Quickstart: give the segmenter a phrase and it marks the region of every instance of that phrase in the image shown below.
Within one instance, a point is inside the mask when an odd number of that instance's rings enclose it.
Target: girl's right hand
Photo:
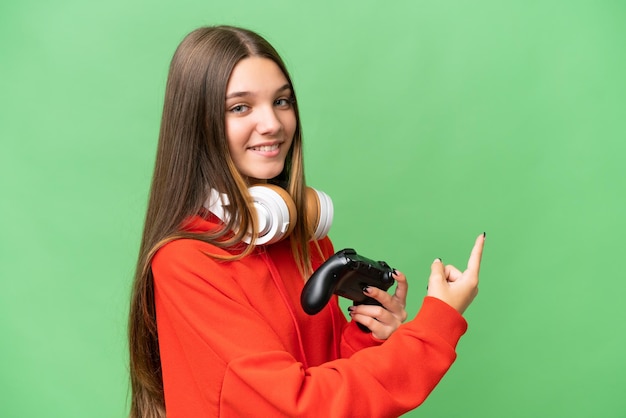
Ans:
[[[432,262],[427,295],[437,298],[445,302],[462,314],[474,299],[478,292],[479,272],[485,238],[485,234],[481,234],[477,239],[471,253],[466,270],[462,272],[451,265],[444,265],[439,258]]]

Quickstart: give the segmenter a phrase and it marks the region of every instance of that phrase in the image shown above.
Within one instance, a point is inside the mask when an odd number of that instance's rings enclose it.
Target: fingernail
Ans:
[[[364,293],[369,293],[369,286],[367,286],[362,289]]]
[[[397,275],[398,273],[398,272],[395,268],[393,269],[392,270],[393,275]]]
[[[346,309],[350,312],[354,309],[353,306],[350,306]]]
[[[436,262],[442,262],[442,259],[441,258],[437,258],[433,261]]]
[[[486,238],[486,232],[483,232],[483,237]]]

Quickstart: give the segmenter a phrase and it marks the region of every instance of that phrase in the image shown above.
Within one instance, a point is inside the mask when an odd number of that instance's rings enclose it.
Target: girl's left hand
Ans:
[[[356,305],[349,308],[350,316],[356,321],[370,329],[374,337],[381,340],[386,340],[407,318],[407,314],[405,310],[408,285],[405,275],[394,269],[393,276],[397,284],[394,294],[392,295],[383,290],[373,287],[369,287],[364,290],[365,295],[375,299],[383,306],[373,305]]]

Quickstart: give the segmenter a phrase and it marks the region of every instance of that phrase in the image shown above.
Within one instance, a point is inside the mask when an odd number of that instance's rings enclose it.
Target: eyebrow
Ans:
[[[254,95],[253,93],[246,91],[241,91],[239,92],[235,92],[231,93],[226,96],[226,100],[233,98],[240,97],[242,97]],[[291,90],[291,87],[289,83],[286,83],[286,84],[282,86],[276,90],[276,93],[281,93],[287,90]]]

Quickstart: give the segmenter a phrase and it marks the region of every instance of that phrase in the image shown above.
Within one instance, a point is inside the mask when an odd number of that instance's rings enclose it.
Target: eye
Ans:
[[[279,98],[274,101],[274,105],[278,107],[285,108],[290,108],[293,103],[293,98]]]
[[[244,113],[249,110],[249,107],[246,105],[242,104],[238,104],[229,108],[229,112],[237,114]]]

